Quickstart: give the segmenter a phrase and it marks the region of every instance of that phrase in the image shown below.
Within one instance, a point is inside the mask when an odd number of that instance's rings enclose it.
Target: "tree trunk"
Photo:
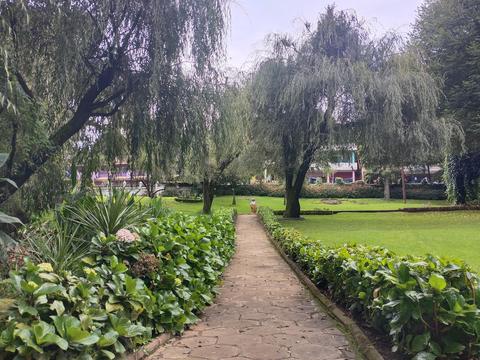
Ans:
[[[295,187],[291,186],[290,187],[286,187],[285,192],[286,190],[286,207],[284,215],[285,218],[299,218],[300,216],[300,211],[299,194],[297,194]]]
[[[304,149],[302,160],[295,177],[294,174],[294,168],[292,167],[285,169],[285,188],[286,208],[284,214],[284,218],[299,218],[301,209],[299,200],[305,179],[317,147],[309,146]]]
[[[388,173],[388,175],[384,177],[384,200],[388,200],[387,201],[391,199],[390,190],[390,176]]]
[[[203,213],[206,214],[210,214],[214,198],[214,188],[213,184],[210,180],[205,178],[202,185],[203,193]]]
[[[404,203],[406,203],[407,198],[406,191],[406,179],[404,169],[405,168],[401,167],[401,173],[402,191],[402,198]]]

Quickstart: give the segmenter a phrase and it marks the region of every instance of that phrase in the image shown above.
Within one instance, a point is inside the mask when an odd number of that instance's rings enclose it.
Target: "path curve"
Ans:
[[[264,360],[284,359],[319,360],[352,360],[357,358],[350,349],[346,337],[336,328],[333,320],[327,316],[276,251],[268,239],[262,226],[255,215],[239,215],[237,222],[237,251],[224,275],[224,281],[214,304],[206,309],[200,322],[181,336],[170,341],[148,357],[149,360],[160,359],[181,359]]]

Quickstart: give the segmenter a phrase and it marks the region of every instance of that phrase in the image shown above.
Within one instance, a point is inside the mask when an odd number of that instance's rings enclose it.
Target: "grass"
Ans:
[[[295,227],[308,237],[322,240],[326,246],[338,246],[348,243],[354,243],[383,246],[400,254],[423,255],[429,253],[441,256],[453,257],[463,259],[475,269],[480,272],[480,211],[457,211],[455,212],[402,213],[348,213],[324,216],[305,216],[303,221],[282,220],[289,226]],[[440,206],[449,205],[444,201],[437,201],[409,200],[406,205],[400,200],[385,201],[381,199],[340,199],[338,204],[325,203],[325,199],[301,199],[301,208],[305,210],[321,209],[336,210],[373,210],[396,209],[407,207]],[[202,203],[182,203],[168,197],[163,199],[167,206],[179,211],[191,213],[199,213],[202,208]],[[255,197],[258,206],[266,206],[276,210],[284,209],[283,198],[263,197]],[[244,196],[236,196],[237,203],[236,207],[239,214],[246,214],[250,212],[249,203],[252,197]],[[221,196],[214,199],[213,209],[223,207],[231,207],[232,196]]]
[[[403,213],[354,213],[323,216],[306,216],[304,221],[281,220],[287,225],[297,229],[310,238],[319,239],[327,246],[338,246],[347,243],[353,243],[384,246],[400,254],[424,255],[428,253],[440,256],[452,257],[464,260],[476,270],[480,272],[480,211],[456,211],[454,212]]]
[[[314,210],[318,209],[327,210],[374,210],[397,209],[407,207],[443,206],[448,204],[444,201],[432,200],[408,200],[405,205],[402,200],[395,200],[385,201],[382,199],[338,199],[340,204],[332,204],[326,203],[327,199],[301,199],[301,208],[304,210]],[[172,196],[163,198],[166,206],[176,210],[191,213],[196,213],[201,211],[202,207],[202,203],[188,203],[176,202]],[[257,206],[265,206],[277,210],[284,209],[283,198],[257,196],[256,199]],[[239,214],[246,214],[250,213],[250,209],[249,204],[252,196],[236,196],[236,208]],[[213,210],[222,207],[232,207],[232,196],[219,196],[214,198],[213,206]]]

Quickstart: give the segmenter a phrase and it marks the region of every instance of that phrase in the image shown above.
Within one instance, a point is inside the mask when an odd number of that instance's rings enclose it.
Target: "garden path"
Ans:
[[[170,341],[148,357],[149,360],[166,359],[236,359],[240,360],[281,359],[323,360],[356,359],[355,354],[350,350],[348,342],[343,333],[336,328],[333,320],[324,312],[270,243],[262,226],[255,215],[239,215],[237,222],[237,251],[224,275],[224,280],[214,304],[205,309],[202,320],[181,336]]]

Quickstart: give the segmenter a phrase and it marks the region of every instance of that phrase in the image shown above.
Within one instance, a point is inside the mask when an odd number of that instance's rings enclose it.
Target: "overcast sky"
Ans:
[[[265,49],[265,38],[268,34],[278,32],[282,33],[299,34],[305,21],[314,22],[318,15],[330,4],[335,3],[338,9],[355,11],[358,17],[365,20],[368,27],[374,34],[379,35],[387,31],[394,30],[402,34],[407,34],[415,20],[418,6],[422,3],[422,0],[338,0],[334,1],[324,0],[231,0],[231,27],[227,42],[227,65],[233,67],[247,69],[262,53],[262,49]]]

